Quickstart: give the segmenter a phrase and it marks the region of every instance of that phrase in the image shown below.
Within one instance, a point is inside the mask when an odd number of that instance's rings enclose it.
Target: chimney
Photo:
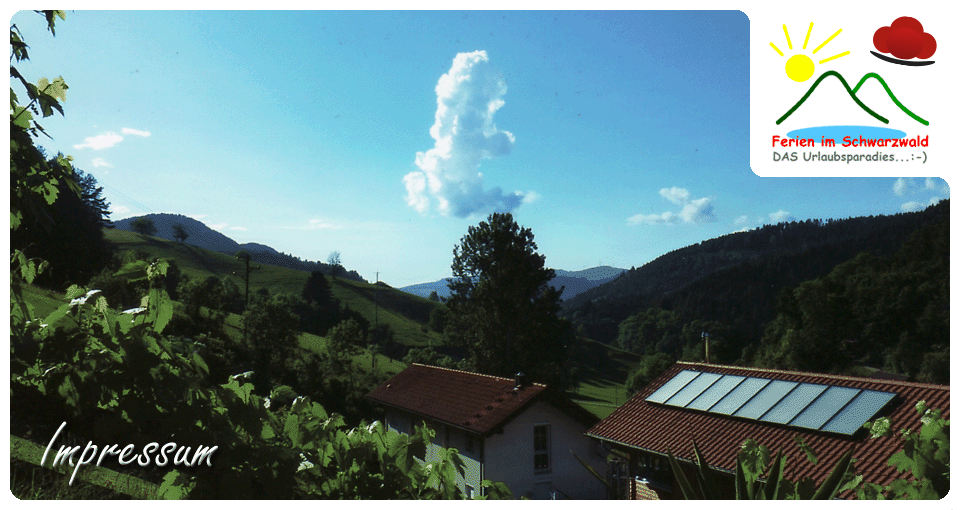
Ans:
[[[526,375],[522,372],[518,372],[515,376],[515,390],[519,390],[523,388],[526,384]]]
[[[704,341],[705,349],[705,363],[710,364],[709,341],[709,332],[702,332],[702,337]]]

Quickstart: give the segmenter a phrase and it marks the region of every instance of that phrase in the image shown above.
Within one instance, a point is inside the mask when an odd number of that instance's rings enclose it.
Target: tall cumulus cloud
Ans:
[[[503,97],[507,89],[505,81],[490,65],[486,51],[457,54],[449,71],[440,78],[436,86],[437,108],[430,134],[434,141],[434,147],[426,151],[417,153],[415,163],[418,169],[407,174],[403,179],[407,191],[406,202],[420,213],[426,213],[434,204],[439,214],[466,217],[474,213],[509,212],[525,201],[525,194],[520,192],[504,193],[499,186],[483,190],[483,175],[478,171],[482,161],[509,154],[516,140],[512,133],[496,128],[493,115],[504,105]]]

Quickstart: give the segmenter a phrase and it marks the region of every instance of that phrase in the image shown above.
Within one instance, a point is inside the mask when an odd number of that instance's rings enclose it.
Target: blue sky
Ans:
[[[748,16],[736,11],[692,12],[373,12],[69,11],[51,38],[40,15],[19,12],[12,17],[30,46],[31,61],[17,66],[27,79],[63,76],[69,86],[64,117],[50,117],[42,123],[54,139],[40,141],[49,151],[73,155],[76,166],[99,179],[116,219],[155,212],[191,215],[241,243],[258,242],[309,260],[323,260],[337,250],[347,268],[397,287],[448,277],[454,244],[493,210],[511,210],[519,224],[532,229],[549,266],[573,271],[603,264],[627,268],[641,265],[671,250],[736,231],[782,220],[888,214],[919,208],[950,194],[943,180],[918,178],[759,178],[749,168],[750,30]]]

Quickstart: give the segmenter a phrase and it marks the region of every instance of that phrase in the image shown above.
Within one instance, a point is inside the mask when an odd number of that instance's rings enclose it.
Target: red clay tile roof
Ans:
[[[753,439],[766,446],[774,453],[781,447],[788,459],[787,478],[795,481],[811,475],[818,483],[824,479],[841,455],[853,446],[857,472],[865,476],[866,481],[885,485],[909,474],[899,474],[895,467],[886,465],[889,457],[904,447],[898,431],[909,428],[916,431],[920,426],[919,415],[915,409],[916,402],[924,400],[929,408],[941,409],[943,418],[949,418],[949,386],[807,373],[678,362],[622,406],[587,432],[591,436],[650,452],[665,454],[669,448],[678,459],[692,461],[692,441],[696,441],[709,465],[733,473],[737,453],[744,439]],[[685,369],[722,374],[739,375],[892,392],[898,395],[882,413],[890,419],[894,433],[892,437],[872,439],[864,431],[852,436],[843,436],[650,403],[644,400],[663,384]],[[818,454],[818,465],[809,463],[793,441],[799,435]]]
[[[482,434],[491,433],[535,400],[547,387],[541,384],[528,384],[518,391],[514,391],[515,383],[514,379],[486,375],[418,364],[411,364],[406,369],[367,394],[367,398],[384,405],[406,410],[463,429]]]

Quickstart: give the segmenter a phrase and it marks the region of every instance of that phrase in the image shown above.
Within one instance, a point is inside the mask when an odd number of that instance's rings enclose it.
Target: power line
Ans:
[[[154,212],[153,210],[137,201],[113,187],[102,182],[97,183],[109,190],[113,193],[120,196],[123,199],[128,202],[145,212],[150,213]]]

